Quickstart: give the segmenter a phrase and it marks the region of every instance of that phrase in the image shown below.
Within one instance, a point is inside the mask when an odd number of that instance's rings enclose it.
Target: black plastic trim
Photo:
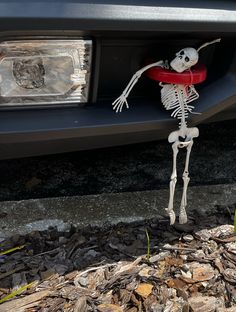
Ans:
[[[41,29],[54,29],[58,30],[75,29],[85,30],[134,31],[173,31],[186,32],[186,30],[194,32],[226,32],[231,33],[236,31],[236,5],[235,1],[205,1],[201,0],[197,1],[157,1],[143,1],[139,0],[135,1],[102,1],[56,0],[47,1],[43,0],[23,0],[19,1],[5,0],[0,2],[0,29],[10,30],[15,29],[28,29],[32,30]]]

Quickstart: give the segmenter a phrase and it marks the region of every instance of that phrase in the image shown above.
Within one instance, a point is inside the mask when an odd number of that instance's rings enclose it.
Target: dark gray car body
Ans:
[[[191,123],[196,124],[213,120],[224,120],[236,118],[236,110],[236,5],[235,1],[150,1],[99,0],[94,1],[58,0],[46,1],[25,0],[13,1],[0,1],[0,40],[46,38],[52,39],[85,37],[93,39],[93,51],[92,74],[89,102],[85,105],[69,105],[42,107],[25,107],[0,110],[0,158],[9,158],[63,152],[155,140],[165,138],[170,130],[176,127],[176,123],[163,108],[160,101],[160,89],[157,83],[143,76],[129,97],[130,109],[118,115],[113,112],[111,103],[122,91],[133,74],[143,63],[145,59],[150,57],[154,60],[169,59],[180,49],[187,46],[197,47],[206,41],[221,37],[221,43],[207,48],[201,53],[200,62],[206,64],[208,71],[207,81],[197,87],[201,97],[195,102],[196,111],[202,114],[192,116]]]

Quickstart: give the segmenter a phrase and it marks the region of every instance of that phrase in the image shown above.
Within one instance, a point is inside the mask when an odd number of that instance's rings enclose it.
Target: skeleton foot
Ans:
[[[187,223],[188,220],[186,210],[185,208],[187,207],[181,206],[180,209],[179,218],[179,222],[180,224],[184,224]]]
[[[170,220],[170,225],[173,225],[175,223],[176,217],[175,213],[173,209],[173,207],[171,211],[169,211],[169,208],[165,209],[169,212],[168,213]]]
[[[185,209],[184,207],[182,211],[180,208],[179,221],[180,224],[184,224],[188,222],[188,217]]]

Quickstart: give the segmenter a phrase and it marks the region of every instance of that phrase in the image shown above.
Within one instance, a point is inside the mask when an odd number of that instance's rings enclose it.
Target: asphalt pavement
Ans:
[[[168,188],[168,184],[172,165],[172,152],[170,144],[165,140],[126,146],[64,154],[0,161],[0,201],[17,200],[36,198],[70,196],[109,193],[155,190]],[[229,184],[236,182],[236,133],[235,120],[231,121],[199,126],[201,136],[196,139],[192,152],[190,166],[191,185]],[[182,186],[181,178],[185,156],[184,150],[180,151],[178,164],[180,180],[178,185]]]

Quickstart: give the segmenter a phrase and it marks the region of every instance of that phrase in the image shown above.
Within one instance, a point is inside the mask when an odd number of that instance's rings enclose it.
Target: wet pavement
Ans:
[[[170,145],[165,141],[158,141],[149,143],[95,150],[56,155],[10,160],[0,160],[0,201],[35,198],[69,196],[108,193],[141,191],[167,188],[172,164],[172,151]],[[200,126],[200,137],[196,139],[192,152],[190,167],[190,173],[191,179],[190,186],[197,185],[222,184],[236,182],[236,133],[235,120],[226,122]],[[183,149],[179,156],[179,176],[181,176],[184,164],[184,153]]]

